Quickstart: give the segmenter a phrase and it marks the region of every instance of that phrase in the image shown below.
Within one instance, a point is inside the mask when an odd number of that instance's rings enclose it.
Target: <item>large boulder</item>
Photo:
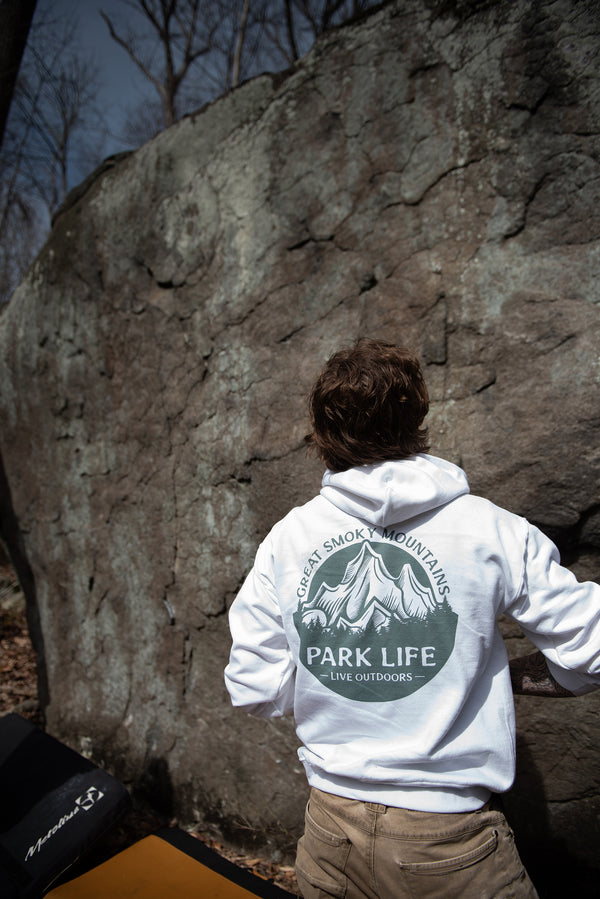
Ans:
[[[531,519],[552,535],[580,576],[598,577],[600,544],[600,367],[600,133],[599,12],[595,0],[557,0],[553,3],[398,0],[359,23],[330,33],[286,76],[258,78],[163,133],[133,154],[107,163],[63,209],[40,256],[0,318],[0,450],[6,477],[2,497],[3,532],[27,593],[48,729],[68,742],[91,753],[182,821],[216,822],[229,837],[251,831],[274,846],[291,848],[301,826],[306,789],[291,721],[256,722],[231,709],[221,675],[230,649],[226,613],[264,534],[279,516],[317,492],[322,469],[304,453],[305,393],[330,351],[360,335],[381,336],[415,347],[422,356],[433,401],[430,422],[433,452],[465,466],[473,489]],[[593,868],[600,843],[599,696],[569,702],[522,699],[518,707],[523,766],[509,802],[525,847],[554,847],[553,859]],[[525,651],[524,638],[508,627],[510,651]]]

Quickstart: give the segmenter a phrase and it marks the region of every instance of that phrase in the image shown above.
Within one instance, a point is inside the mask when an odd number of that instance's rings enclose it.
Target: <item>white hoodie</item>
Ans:
[[[515,722],[507,655],[495,620],[503,613],[513,618],[546,658],[551,672],[559,683],[578,695],[600,686],[600,586],[579,582],[561,565],[555,545],[527,521],[469,493],[466,475],[456,466],[426,454],[404,459],[324,475],[320,496],[293,510],[273,528],[258,550],[255,563],[229,613],[233,644],[225,679],[233,703],[258,716],[273,717],[294,712],[301,758],[311,785],[342,796],[424,811],[447,812],[476,810],[491,794],[508,790],[514,778]]]

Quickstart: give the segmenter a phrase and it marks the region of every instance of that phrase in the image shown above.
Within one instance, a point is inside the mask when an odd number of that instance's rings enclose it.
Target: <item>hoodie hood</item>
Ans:
[[[386,526],[399,523],[442,506],[462,495],[470,492],[466,474],[458,467],[444,460],[425,454],[418,454],[405,459],[357,467],[338,473],[327,470],[322,479],[321,495],[342,511],[376,526]]]

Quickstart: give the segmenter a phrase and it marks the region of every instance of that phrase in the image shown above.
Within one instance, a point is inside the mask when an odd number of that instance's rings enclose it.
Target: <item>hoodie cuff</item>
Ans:
[[[571,692],[575,695],[582,695],[586,693],[591,692],[600,687],[600,683],[597,678],[591,675],[580,674],[576,672],[559,667],[546,658],[547,665],[551,675],[556,680],[558,684]]]

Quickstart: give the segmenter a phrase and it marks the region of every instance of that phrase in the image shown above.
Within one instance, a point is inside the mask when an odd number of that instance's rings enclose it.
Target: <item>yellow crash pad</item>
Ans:
[[[291,894],[224,859],[192,836],[176,828],[171,828],[146,837],[92,870],[46,893],[46,899],[107,899],[112,896],[121,899],[199,899],[251,899],[257,895],[270,899],[284,899]]]

